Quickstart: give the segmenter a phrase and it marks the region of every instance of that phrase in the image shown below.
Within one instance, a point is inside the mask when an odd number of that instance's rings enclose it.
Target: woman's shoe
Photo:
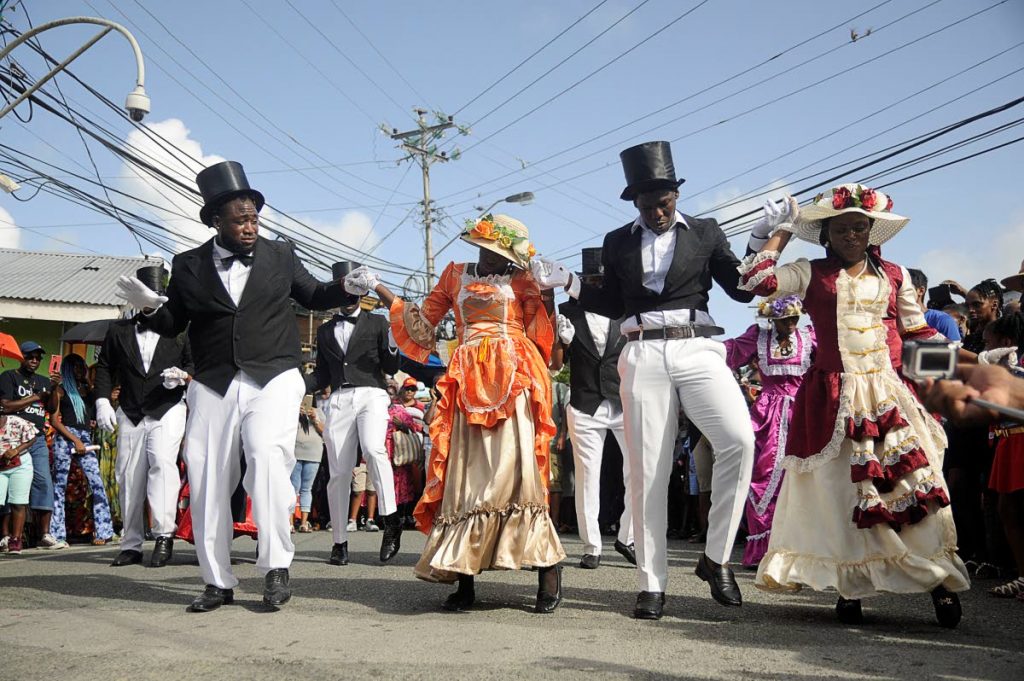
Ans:
[[[473,576],[459,575],[459,585],[457,591],[448,596],[442,605],[442,609],[452,612],[464,612],[470,610],[475,600],[475,589]]]
[[[1024,577],[1019,577],[1012,581],[993,588],[989,589],[989,593],[1000,598],[1015,598],[1024,593]]]
[[[548,614],[553,612],[562,601],[562,586],[561,582],[562,572],[562,565],[556,565],[538,569],[538,574],[539,588],[534,612],[542,614]],[[546,584],[548,575],[552,573],[554,570],[556,586],[555,592],[552,593],[544,587],[550,588],[550,584]]]
[[[956,627],[961,619],[962,615],[962,610],[959,598],[955,593],[951,592],[941,585],[931,592],[931,595],[937,618],[940,626],[951,629]]]
[[[311,526],[308,521],[299,525],[298,530],[299,533],[310,533],[313,531]]]
[[[836,605],[836,613],[838,618],[841,623],[851,625],[858,625],[863,623],[863,615],[860,599],[846,599],[840,596]]]

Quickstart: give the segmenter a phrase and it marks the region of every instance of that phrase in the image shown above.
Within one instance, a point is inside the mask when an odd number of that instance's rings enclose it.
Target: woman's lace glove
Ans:
[[[343,284],[347,293],[354,295],[366,295],[373,291],[381,282],[379,275],[371,271],[365,266],[361,266],[351,271],[344,279]]]
[[[539,257],[532,259],[530,266],[532,275],[541,289],[551,289],[559,287],[565,287],[570,281],[571,274],[567,268],[559,262]]]
[[[556,328],[559,339],[563,344],[568,345],[572,343],[575,335],[575,328],[568,318],[561,314],[556,314]]]
[[[748,243],[750,250],[754,252],[759,252],[771,235],[778,230],[791,232],[795,231],[793,225],[799,213],[799,207],[795,198],[789,195],[777,202],[768,199],[763,208],[763,215],[751,227],[751,233]]]
[[[1002,348],[997,348],[979,353],[978,358],[978,363],[981,364],[1001,365],[1005,367],[1012,366],[1016,366],[1018,362],[1017,347],[1006,347]]]

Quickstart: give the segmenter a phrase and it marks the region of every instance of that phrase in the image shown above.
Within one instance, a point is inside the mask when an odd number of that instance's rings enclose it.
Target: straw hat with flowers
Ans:
[[[768,320],[775,320],[793,317],[799,317],[804,313],[802,299],[797,295],[790,295],[773,299],[765,299],[758,305],[757,317]]]
[[[461,235],[462,240],[479,247],[490,250],[503,256],[522,269],[529,269],[530,260],[536,252],[530,241],[527,227],[519,221],[506,215],[492,215],[488,214],[477,220],[467,220],[466,229]]]
[[[909,218],[892,213],[893,202],[891,198],[880,191],[858,184],[851,184],[838,185],[827,193],[818,195],[812,204],[801,208],[794,229],[797,237],[815,244],[821,244],[819,240],[823,220],[851,212],[864,214],[872,220],[869,243],[875,246],[881,245],[893,237],[909,222]]]

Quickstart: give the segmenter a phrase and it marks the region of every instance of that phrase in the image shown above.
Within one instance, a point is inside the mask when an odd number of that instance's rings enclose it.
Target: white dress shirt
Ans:
[[[219,277],[230,297],[237,307],[240,301],[251,271],[251,266],[247,266],[237,259],[230,261],[226,267],[224,261],[235,254],[219,245],[215,240],[213,244],[213,250],[214,264]]]
[[[603,355],[607,344],[610,319],[591,312],[585,312],[585,317],[587,325],[593,339],[598,355]]]
[[[142,361],[144,372],[148,374],[158,341],[160,337],[156,332],[145,328],[139,324],[135,324],[135,335]]]
[[[356,324],[343,320],[336,323],[333,330],[335,338],[343,353],[347,352],[348,344]],[[357,318],[362,313],[361,308],[357,307],[349,316]]]

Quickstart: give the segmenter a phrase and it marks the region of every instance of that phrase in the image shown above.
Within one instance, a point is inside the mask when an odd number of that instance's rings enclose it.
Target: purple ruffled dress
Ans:
[[[728,365],[734,370],[749,364],[756,358],[762,378],[762,390],[750,411],[755,437],[755,452],[754,465],[745,513],[749,533],[742,561],[743,566],[756,567],[767,551],[776,501],[783,475],[782,460],[792,412],[794,397],[811,363],[816,344],[813,327],[803,327],[794,332],[793,343],[794,351],[787,357],[781,354],[774,329],[753,325],[741,336],[725,341]]]

